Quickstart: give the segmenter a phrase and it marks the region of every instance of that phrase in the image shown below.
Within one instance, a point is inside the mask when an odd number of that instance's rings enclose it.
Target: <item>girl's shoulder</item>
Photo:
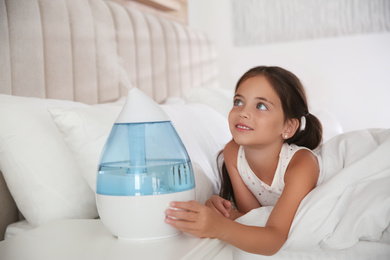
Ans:
[[[313,151],[309,149],[304,147],[300,147],[300,149],[297,149],[292,158],[290,164],[292,164],[292,166],[302,166],[300,167],[307,166],[312,166],[315,168],[319,167],[319,163],[318,158]]]
[[[232,140],[228,143],[227,143],[223,151],[224,159],[225,159],[225,163],[228,162],[233,163],[235,166],[237,163],[237,157],[240,146],[233,140]]]
[[[316,183],[319,177],[320,167],[318,158],[311,150],[307,149],[300,149],[295,152],[292,158],[286,171],[285,178],[285,182],[288,183],[290,178],[294,178],[295,180],[300,179],[304,179],[308,180],[308,182],[312,183]]]

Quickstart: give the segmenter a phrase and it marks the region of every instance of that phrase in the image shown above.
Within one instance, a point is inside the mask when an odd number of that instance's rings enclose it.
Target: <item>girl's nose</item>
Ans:
[[[249,113],[246,108],[242,108],[242,109],[239,114],[239,117],[248,119],[250,114]]]

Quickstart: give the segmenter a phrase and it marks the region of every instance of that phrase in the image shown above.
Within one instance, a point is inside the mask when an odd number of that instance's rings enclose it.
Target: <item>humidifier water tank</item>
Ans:
[[[130,90],[124,107],[112,129],[101,155],[98,171],[96,193],[97,206],[101,220],[110,232],[119,238],[126,239],[149,239],[169,237],[179,233],[176,229],[165,223],[165,212],[171,201],[186,201],[195,199],[195,184],[192,166],[187,152],[180,138],[168,117],[158,105],[140,90],[135,88]]]

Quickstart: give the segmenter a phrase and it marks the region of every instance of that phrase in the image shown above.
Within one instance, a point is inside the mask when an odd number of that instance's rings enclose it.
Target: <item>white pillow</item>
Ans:
[[[204,202],[213,192],[217,192],[219,185],[219,177],[217,172],[216,159],[217,154],[231,138],[226,119],[209,107],[199,104],[195,105],[161,105],[170,118],[185,146],[193,163],[196,181],[197,191],[197,200]],[[101,152],[112,126],[116,119],[121,109],[120,107],[104,107],[100,105],[83,108],[79,107],[77,108],[49,109],[54,121],[63,134],[65,141],[75,157],[77,162],[82,170],[82,174],[92,189],[96,191],[96,182],[97,168]]]
[[[165,105],[182,105],[186,104],[186,102],[183,98],[177,97],[169,97],[162,103]]]
[[[161,106],[170,118],[188,151],[191,160],[199,165],[210,179],[212,182],[214,189],[214,193],[218,193],[220,185],[220,178],[218,172],[216,160],[217,155],[232,138],[229,128],[227,119],[213,109],[206,105],[200,104],[188,104],[186,105],[175,105],[169,106],[163,105]]]
[[[197,87],[195,88],[191,88],[184,91],[183,96],[184,100],[188,103],[199,103],[207,105],[214,109],[220,113],[226,118],[228,118],[228,115],[232,107],[233,103],[234,90],[229,90],[221,88],[211,87]]]
[[[325,143],[334,137],[343,133],[344,132],[341,124],[336,117],[327,111],[323,109],[314,109],[310,111],[320,120],[323,128],[323,143]]]
[[[80,172],[83,177],[94,192],[96,191],[96,185],[97,169],[101,152],[111,130],[112,126],[121,110],[121,106],[106,106],[97,105],[84,108],[80,107],[66,108],[53,108],[49,109],[53,119],[63,136],[64,140],[75,159],[81,171]]]
[[[72,155],[63,140],[62,136],[47,110],[50,107],[82,107],[87,105],[69,101],[20,97],[7,95],[0,95],[0,169],[3,174],[9,189],[19,209],[30,224],[36,226],[46,223],[52,220],[64,218],[94,218],[98,216],[96,207],[94,194],[80,174],[79,169]]]

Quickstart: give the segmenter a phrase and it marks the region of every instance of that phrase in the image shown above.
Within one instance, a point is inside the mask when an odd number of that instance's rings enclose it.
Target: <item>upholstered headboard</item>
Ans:
[[[115,100],[127,93],[127,89],[132,85],[139,88],[160,103],[171,97],[179,97],[185,89],[205,85],[218,85],[217,78],[216,53],[206,36],[184,25],[127,8],[113,2],[101,0],[0,0],[0,94],[4,94],[31,97],[72,100],[92,104],[101,103]],[[0,241],[2,238],[6,225],[18,219],[17,209],[7,189],[3,178],[0,173]]]
[[[126,87],[133,84],[160,102],[171,96],[179,96],[182,90],[207,83],[216,84],[217,71],[215,64],[216,55],[210,43],[205,36],[181,24],[152,16],[136,10],[127,9],[113,2],[100,0],[0,0],[0,39],[1,43],[0,62],[1,66],[0,75],[1,82],[0,93],[80,101],[91,104],[114,100],[126,93]]]

